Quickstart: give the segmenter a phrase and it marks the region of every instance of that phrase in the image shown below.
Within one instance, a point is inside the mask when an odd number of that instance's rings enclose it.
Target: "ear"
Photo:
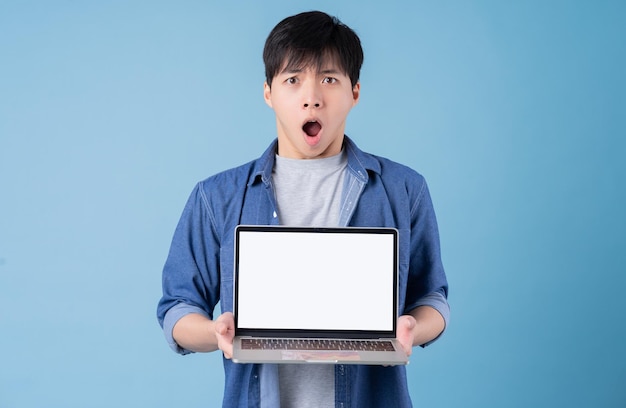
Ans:
[[[360,82],[357,82],[354,86],[352,90],[353,96],[353,106],[354,106],[358,103],[360,96]]]
[[[267,105],[271,108],[273,108],[271,100],[271,89],[266,80],[264,83],[264,91],[263,96],[264,94],[264,99]]]

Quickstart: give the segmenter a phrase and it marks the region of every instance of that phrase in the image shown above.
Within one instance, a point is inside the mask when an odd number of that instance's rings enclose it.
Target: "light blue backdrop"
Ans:
[[[0,407],[216,407],[221,401],[223,374],[218,353],[180,357],[169,351],[155,318],[161,270],[176,222],[195,181],[257,157],[275,135],[273,113],[262,101],[263,68],[260,54],[266,35],[281,18],[304,10],[321,9],[338,16],[360,34],[366,55],[362,76],[362,99],[349,118],[347,131],[362,148],[410,165],[427,176],[440,222],[444,260],[450,282],[451,324],[445,336],[430,348],[417,350],[407,371],[417,407],[626,407],[625,299],[626,279],[625,188],[626,164],[626,3],[622,1],[440,1],[436,2],[292,1],[4,1],[0,2]]]

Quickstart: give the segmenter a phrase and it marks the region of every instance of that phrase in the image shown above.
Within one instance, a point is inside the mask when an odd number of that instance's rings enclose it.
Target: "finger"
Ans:
[[[221,341],[219,345],[219,347],[222,351],[225,358],[230,359],[232,358],[233,351],[233,347],[232,342],[225,341]]]

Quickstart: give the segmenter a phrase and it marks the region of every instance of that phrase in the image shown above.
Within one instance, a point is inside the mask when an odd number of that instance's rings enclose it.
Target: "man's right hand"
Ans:
[[[216,335],[218,348],[223,352],[225,358],[230,359],[232,358],[233,351],[234,325],[234,315],[230,312],[225,312],[216,319],[215,324],[215,333]]]

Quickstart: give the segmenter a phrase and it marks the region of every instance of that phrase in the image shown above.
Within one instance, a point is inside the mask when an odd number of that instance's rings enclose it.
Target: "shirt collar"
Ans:
[[[367,182],[369,177],[368,172],[372,172],[380,174],[381,170],[380,163],[372,156],[360,150],[352,140],[348,136],[344,136],[344,149],[346,149],[348,156],[348,169],[363,182]],[[277,150],[278,140],[275,138],[266,150],[255,163],[253,170],[248,181],[249,186],[260,180],[267,186],[269,186],[273,167]]]

